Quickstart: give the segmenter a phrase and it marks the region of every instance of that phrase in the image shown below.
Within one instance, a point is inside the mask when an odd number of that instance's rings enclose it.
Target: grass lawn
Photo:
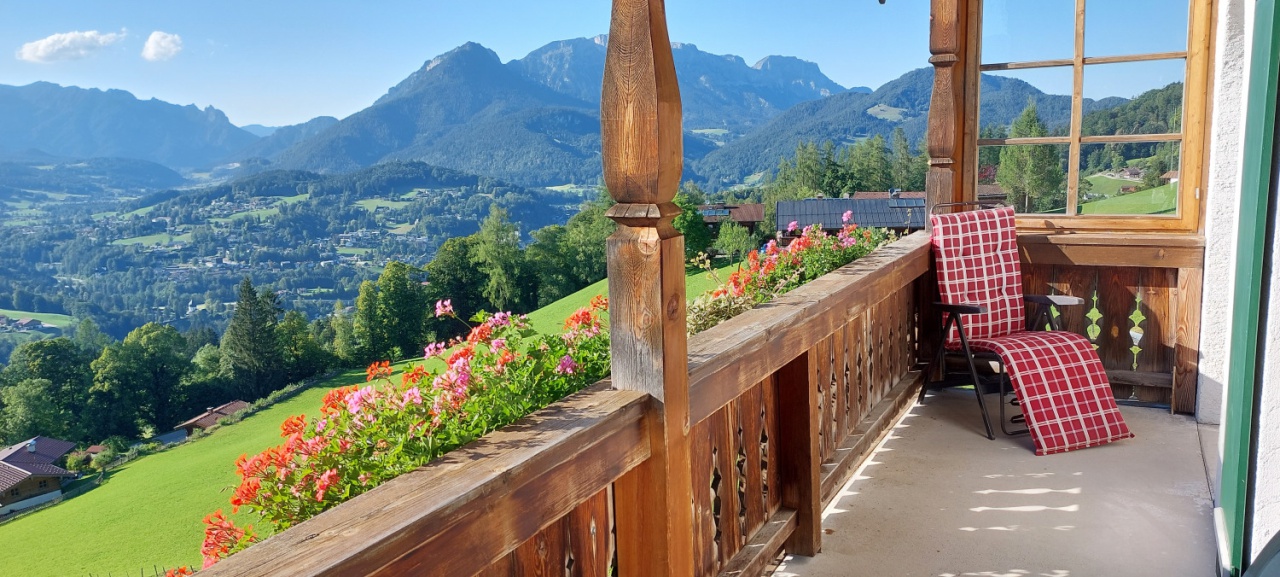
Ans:
[[[539,332],[557,334],[563,331],[563,322],[576,310],[588,305],[593,297],[608,294],[607,278],[584,288],[528,315],[531,327]],[[686,279],[686,296],[691,299],[713,288],[716,284],[705,271],[698,270],[689,273]],[[729,272],[737,269],[737,263],[720,268],[718,273],[722,281],[727,279]]]
[[[1090,193],[1109,197],[1116,196],[1122,187],[1139,185],[1141,182],[1129,180],[1112,178],[1099,174],[1085,178],[1093,185]]]
[[[316,414],[322,397],[330,388],[365,381],[364,370],[351,371],[311,388],[289,400],[203,438],[157,454],[138,459],[114,471],[102,486],[52,507],[0,525],[0,541],[25,553],[0,558],[0,574],[31,577],[98,574],[151,574],[153,566],[201,565],[199,550],[203,536],[202,516],[220,508],[229,513],[230,488],[238,482],[233,463],[240,454],[255,453],[280,443],[279,424],[289,416],[302,413]],[[232,516],[239,523],[254,521],[250,515]]]
[[[891,107],[885,104],[879,104],[866,110],[867,114],[880,119],[893,122],[898,122],[904,119],[904,114],[908,109]]]
[[[339,247],[336,251],[337,253],[345,255],[364,255],[374,250],[375,249],[369,248],[343,247]]]
[[[187,233],[175,236],[164,233],[159,233],[155,234],[116,240],[110,244],[117,245],[141,244],[145,246],[150,246],[160,244],[172,244],[182,242],[189,242],[191,239],[191,234]]]
[[[411,223],[407,223],[388,227],[391,234],[404,235],[409,234],[412,230],[415,224]]]
[[[411,202],[403,201],[396,201],[381,199],[366,199],[355,202],[356,205],[370,212],[374,212],[377,208],[384,207],[394,210],[403,208],[411,204]]]
[[[1080,214],[1158,214],[1171,213],[1176,210],[1177,202],[1177,183],[1171,183],[1156,188],[1080,204]]]
[[[0,309],[0,314],[15,320],[26,318],[31,318],[49,324],[64,328],[69,326],[75,321],[72,317],[67,315],[50,313],[39,313],[24,311]]]

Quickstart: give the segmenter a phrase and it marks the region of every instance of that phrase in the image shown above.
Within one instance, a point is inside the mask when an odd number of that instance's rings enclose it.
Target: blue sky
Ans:
[[[470,40],[495,50],[503,60],[516,59],[553,40],[592,36],[608,31],[609,4],[606,0],[376,1],[372,2],[203,0],[102,2],[55,0],[35,2],[0,0],[0,84],[22,85],[41,80],[67,85],[128,90],[139,97],[221,108],[237,124],[289,125],[320,115],[343,117],[362,109],[432,57]],[[928,0],[888,0],[884,6],[873,0],[667,0],[671,40],[693,43],[708,52],[737,54],[750,63],[770,54],[790,55],[817,62],[828,76],[840,84],[877,87],[908,70],[928,65]],[[988,0],[988,20],[998,19],[1004,33],[1015,33],[1072,0]],[[1126,0],[1121,12],[1143,11],[1146,25],[1172,22],[1185,30],[1186,0]],[[1113,0],[1095,0],[1100,44],[1122,49],[1133,35],[1125,33],[1131,14],[1116,14]],[[1032,42],[1001,41],[993,34],[988,50],[1032,54],[1055,51],[1054,34],[1037,34]],[[1133,72],[1095,73],[1090,97],[1134,90],[1114,83],[1133,76]],[[1170,39],[1147,36],[1143,50],[1164,50]],[[1065,89],[1046,79],[1046,90],[1069,92],[1069,73]],[[1171,74],[1167,66],[1148,74],[1154,78]]]

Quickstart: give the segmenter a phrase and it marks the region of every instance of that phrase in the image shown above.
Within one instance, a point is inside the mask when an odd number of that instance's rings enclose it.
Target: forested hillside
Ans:
[[[847,93],[798,105],[748,135],[713,152],[693,164],[695,171],[713,189],[745,182],[753,175],[770,171],[801,142],[832,142],[839,146],[848,145],[875,135],[887,136],[900,127],[911,143],[920,143],[924,138],[932,89],[933,71],[929,67],[909,72],[869,94]],[[1042,119],[1051,131],[1065,131],[1070,115],[1070,96],[1047,94],[1021,80],[984,73],[982,80],[981,123],[985,126],[1006,126],[1023,111],[1029,101],[1036,101]],[[1115,106],[1125,100],[1116,98],[1095,101],[1086,99],[1084,105],[1086,113]]]

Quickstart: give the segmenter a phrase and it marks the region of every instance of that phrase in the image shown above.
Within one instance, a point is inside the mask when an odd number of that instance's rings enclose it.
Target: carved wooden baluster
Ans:
[[[623,576],[693,576],[692,487],[689,436],[689,406],[686,334],[684,241],[671,223],[679,210],[673,202],[682,170],[681,104],[662,0],[614,0],[601,103],[602,142],[605,183],[616,204],[606,214],[620,225],[607,242],[611,324],[612,382],[616,388],[649,392],[656,399],[654,417],[649,420],[652,458],[617,481],[616,494],[619,574]]]
[[[964,72],[962,46],[964,34],[962,13],[967,2],[963,0],[932,0],[930,20],[930,62],[936,68],[927,128],[929,161],[930,165],[926,185],[928,211],[935,205],[960,200],[962,149],[959,138],[962,133]]]

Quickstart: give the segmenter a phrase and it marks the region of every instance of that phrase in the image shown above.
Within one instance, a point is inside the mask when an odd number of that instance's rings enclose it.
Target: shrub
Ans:
[[[91,467],[98,471],[105,471],[110,464],[115,461],[118,455],[114,449],[108,447],[91,458]]]
[[[90,455],[83,453],[73,453],[66,458],[66,469],[73,472],[78,472],[86,470],[90,463]]]

